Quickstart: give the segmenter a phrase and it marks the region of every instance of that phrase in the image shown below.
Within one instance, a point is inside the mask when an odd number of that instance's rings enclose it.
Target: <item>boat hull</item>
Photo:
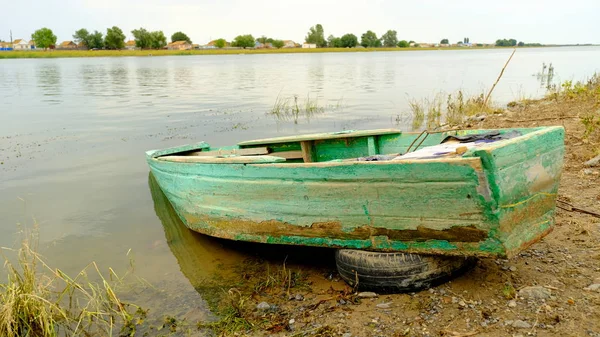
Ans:
[[[556,197],[564,153],[563,128],[546,128],[506,142],[501,146],[493,146],[467,153],[461,158],[371,162],[263,163],[256,164],[234,163],[185,163],[160,160],[153,151],[148,152],[148,163],[161,188],[186,226],[191,229],[204,234],[227,239],[277,244],[306,245],[384,251],[402,251],[425,254],[489,256],[511,256],[543,237],[552,229]]]

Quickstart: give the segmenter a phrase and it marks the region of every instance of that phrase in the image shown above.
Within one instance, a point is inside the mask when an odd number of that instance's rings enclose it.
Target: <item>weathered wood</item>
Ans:
[[[379,154],[379,153],[376,136],[369,136],[367,139],[368,155],[371,156]]]
[[[266,147],[258,147],[254,148],[230,149],[224,150],[218,149],[220,150],[202,151],[195,151],[188,154],[191,156],[216,156],[235,155],[242,156],[261,155],[265,155],[269,154],[269,149]]]
[[[241,146],[260,145],[279,143],[297,142],[306,141],[324,140],[344,138],[366,137],[370,136],[379,135],[398,134],[402,134],[402,131],[395,129],[380,129],[376,130],[359,130],[361,131],[350,130],[338,132],[313,134],[294,136],[280,137],[246,141],[237,144]]]
[[[305,163],[310,163],[314,161],[313,141],[302,141],[301,144],[301,149],[302,157]]]
[[[288,159],[302,159],[303,157],[303,152],[301,151],[279,151],[281,152],[277,152],[271,153],[271,155]]]
[[[285,162],[285,158],[264,155],[260,156],[235,156],[225,157],[193,156],[163,156],[156,159],[167,162],[190,163],[217,164],[255,164],[272,163]]]
[[[196,156],[170,156],[154,158],[154,152],[148,152],[147,160],[156,179],[186,225],[193,230],[210,235],[229,239],[279,244],[305,245],[449,255],[512,256],[550,232],[554,223],[555,202],[564,154],[564,129],[560,127],[519,129],[523,136],[482,146],[474,151],[468,150],[462,157],[373,162],[333,160],[368,155],[375,152],[386,154],[406,149],[416,134],[387,134],[378,136],[369,141],[368,137],[337,138],[270,145],[271,156],[240,156],[225,158],[215,158]],[[431,134],[422,146],[437,144],[449,133]],[[302,158],[305,162],[288,163],[279,155],[286,152],[283,156]],[[466,130],[451,133],[463,135],[485,132],[481,130]],[[204,161],[190,164],[189,157]],[[257,158],[264,158],[255,162],[247,162]]]
[[[205,142],[200,142],[198,143],[185,145],[158,150],[152,150],[146,152],[147,157],[151,157],[154,158],[162,156],[170,155],[171,154],[187,152],[197,150],[210,148],[209,144]]]

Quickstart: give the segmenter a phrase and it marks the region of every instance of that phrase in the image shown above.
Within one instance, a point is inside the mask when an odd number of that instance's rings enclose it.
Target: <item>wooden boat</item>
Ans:
[[[540,239],[553,229],[556,196],[563,164],[564,148],[564,130],[561,126],[495,130],[500,135],[516,134],[513,138],[456,147],[456,152],[420,158],[416,153],[453,139],[475,135],[484,136],[494,130],[466,130],[419,134],[390,129],[329,133],[246,141],[234,146],[214,148],[205,142],[146,152],[147,161],[158,183],[179,216],[189,229],[215,237],[275,244],[304,245],[367,250],[425,254],[510,257]],[[382,154],[398,154],[394,160],[367,161],[378,157],[358,158]]]

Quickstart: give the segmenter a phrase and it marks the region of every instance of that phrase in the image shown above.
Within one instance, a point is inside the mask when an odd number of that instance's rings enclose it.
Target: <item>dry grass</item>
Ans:
[[[38,244],[37,229],[22,232],[21,246],[16,250],[3,247],[1,252],[4,258],[4,269],[7,275],[7,282],[0,284],[0,336],[7,337],[27,336],[36,337],[50,337],[66,335],[73,336],[113,336],[118,329],[118,336],[134,336],[136,329],[136,325],[142,322],[146,314],[143,310],[135,305],[123,303],[117,295],[114,287],[123,281],[110,267],[107,280],[94,261],[73,278],[60,270],[49,267],[37,252]],[[89,275],[98,280],[93,282]]]
[[[491,113],[497,110],[491,102],[484,103],[484,93],[473,96],[467,96],[460,90],[453,94],[447,94],[439,93],[430,99],[424,99],[420,101],[409,98],[409,106],[412,116],[412,129],[415,130],[422,128],[425,121],[426,123],[425,128],[430,130],[439,128],[443,126],[451,127],[463,124],[467,118],[481,114],[486,114]]]

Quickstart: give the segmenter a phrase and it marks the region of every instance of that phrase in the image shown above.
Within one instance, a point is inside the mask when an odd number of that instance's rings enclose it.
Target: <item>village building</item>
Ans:
[[[56,49],[67,50],[73,50],[78,49],[78,48],[77,44],[72,41],[64,41],[57,46],[56,45]]]
[[[192,49],[192,44],[191,44],[186,41],[176,41],[167,45],[167,49],[170,50],[188,50]]]

